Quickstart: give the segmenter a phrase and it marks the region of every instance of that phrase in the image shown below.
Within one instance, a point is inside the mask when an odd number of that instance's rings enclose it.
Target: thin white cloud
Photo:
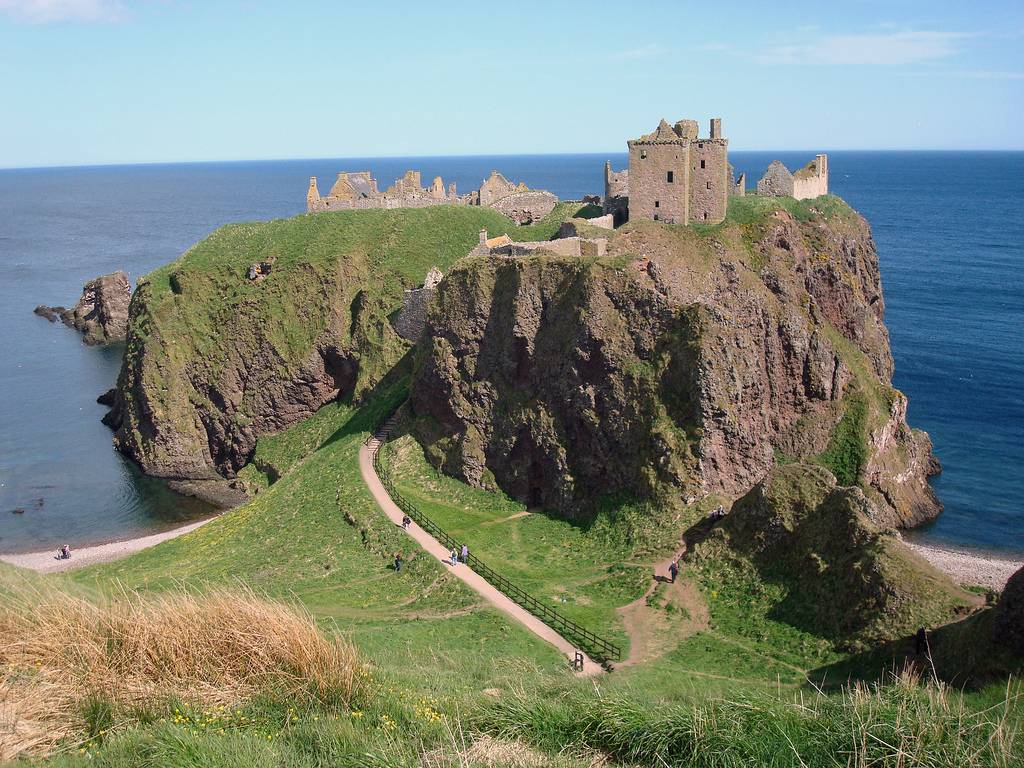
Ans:
[[[955,55],[959,50],[959,44],[970,35],[962,33],[925,31],[902,31],[843,35],[828,35],[799,42],[766,48],[758,58],[765,63],[780,64],[853,65],[894,66],[946,59]]]
[[[951,73],[952,75],[965,78],[989,80],[1024,80],[1024,71],[988,70],[961,70]]]
[[[121,20],[124,16],[124,9],[119,0],[0,0],[0,13],[30,23],[51,23],[68,21],[89,22],[111,22]]]
[[[635,48],[621,51],[611,54],[611,58],[619,60],[635,60],[653,58],[662,56],[667,53],[667,49],[656,43],[651,43]]]

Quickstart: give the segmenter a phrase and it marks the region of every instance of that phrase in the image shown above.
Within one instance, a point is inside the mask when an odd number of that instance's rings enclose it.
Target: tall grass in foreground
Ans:
[[[1024,750],[1019,728],[1022,711],[1020,686],[1008,687],[1005,699],[997,707],[972,712],[957,693],[940,684],[923,684],[912,674],[903,674],[887,685],[854,685],[838,695],[814,694],[793,702],[761,695],[652,709],[633,698],[576,693],[539,698],[522,692],[492,705],[475,718],[475,727],[498,738],[524,741],[546,751],[589,749],[603,751],[618,761],[648,766],[810,766],[963,768],[967,766],[1024,766]]]
[[[150,596],[126,592],[100,605],[52,588],[25,585],[21,590],[5,592],[0,600],[0,763],[20,754],[45,754],[60,744],[86,739],[99,722],[109,727],[130,722],[140,713],[166,708],[173,701],[229,706],[263,695],[346,708],[366,692],[366,677],[352,645],[327,637],[318,629],[312,617],[292,607],[264,600],[245,590],[218,590],[200,596],[178,592]]]

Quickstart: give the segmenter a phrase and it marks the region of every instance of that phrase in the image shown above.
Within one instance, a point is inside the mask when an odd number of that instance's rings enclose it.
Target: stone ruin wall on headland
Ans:
[[[495,170],[481,185],[479,189],[464,195],[458,196],[454,182],[446,187],[441,177],[436,177],[428,188],[422,186],[420,172],[411,170],[383,192],[379,191],[376,180],[369,172],[340,172],[328,195],[320,196],[316,177],[310,178],[307,194],[307,213],[341,210],[419,208],[440,205],[475,205],[489,207],[500,212],[519,224],[528,224],[542,218],[552,211],[559,199],[546,190],[532,190],[522,183],[514,184]]]
[[[829,186],[829,178],[828,159],[826,154],[818,154],[814,159],[795,173],[791,173],[781,161],[773,160],[757,184],[757,194],[764,196],[791,196],[798,200],[811,199],[828,194]]]

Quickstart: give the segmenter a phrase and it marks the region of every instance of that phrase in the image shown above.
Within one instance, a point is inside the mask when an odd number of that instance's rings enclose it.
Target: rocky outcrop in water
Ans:
[[[82,333],[84,342],[93,346],[126,340],[128,311],[131,295],[131,289],[127,274],[122,270],[96,278],[86,283],[80,298],[73,308],[37,306],[33,312],[53,322],[59,320]]]
[[[926,435],[906,427],[904,396],[890,386],[893,364],[888,342],[876,250],[866,222],[837,199],[795,205],[793,213],[761,200],[748,220],[699,229],[635,221],[611,236],[608,260],[587,261],[550,257],[470,260],[452,271],[441,285],[429,317],[412,384],[415,430],[429,457],[442,470],[477,486],[496,486],[525,502],[586,520],[608,500],[629,497],[681,504],[712,492],[737,497],[762,480],[779,461],[817,460],[849,484],[859,483],[875,504],[881,526],[910,526],[935,516],[941,509],[926,480],[937,469]]]

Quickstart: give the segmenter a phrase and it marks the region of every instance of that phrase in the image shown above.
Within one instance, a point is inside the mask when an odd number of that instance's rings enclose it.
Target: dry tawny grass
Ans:
[[[0,763],[22,753],[43,754],[84,731],[83,709],[90,700],[108,701],[118,715],[129,718],[132,711],[164,704],[171,698],[211,705],[233,705],[264,692],[345,707],[364,691],[365,672],[349,643],[323,635],[310,615],[290,606],[266,600],[244,590],[217,590],[200,595],[178,592],[147,596],[127,591],[101,605],[54,589],[28,586],[0,598]]]

